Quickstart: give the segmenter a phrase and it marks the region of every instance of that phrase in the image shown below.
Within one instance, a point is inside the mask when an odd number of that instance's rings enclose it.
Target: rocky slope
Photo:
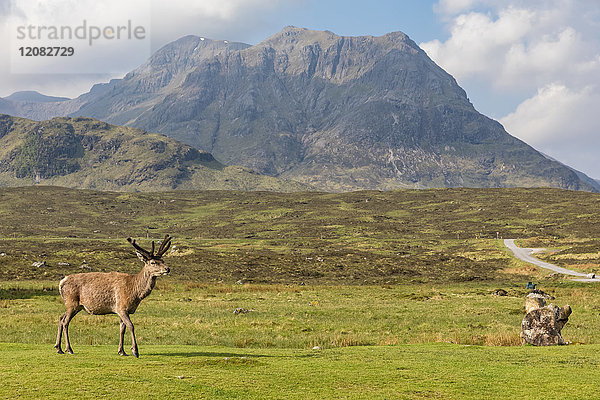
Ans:
[[[396,32],[379,37],[343,37],[332,33],[290,27],[254,46],[187,36],[160,49],[143,65],[120,80],[115,80],[73,100],[30,108],[28,115],[36,117],[60,114],[84,115],[161,133],[213,154],[224,163],[244,165],[265,174],[297,180],[326,190],[383,189],[469,186],[484,187],[548,186],[568,189],[599,191],[600,185],[557,162],[547,158],[523,142],[509,135],[500,124],[478,113],[454,79],[439,67],[405,34]]]
[[[138,129],[111,125],[105,122],[85,117],[69,118],[59,117],[48,121],[38,122],[0,114],[0,186],[19,186],[37,184],[104,190],[127,191],[153,191],[181,189],[207,190],[216,189],[296,191],[308,189],[306,185],[260,175],[241,167],[227,167],[215,160],[211,154],[200,151],[159,134],[151,134]]]

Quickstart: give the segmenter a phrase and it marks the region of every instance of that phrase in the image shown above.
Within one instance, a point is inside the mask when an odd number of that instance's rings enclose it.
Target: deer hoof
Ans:
[[[118,350],[118,355],[123,356],[129,356],[124,350],[120,350],[119,352]]]
[[[64,354],[64,353],[61,348],[55,346],[55,349],[57,349],[57,354]]]
[[[133,349],[132,347],[132,354],[137,358],[139,358],[139,354],[137,349]]]
[[[70,349],[66,349],[66,353],[70,354],[74,354],[73,350],[69,348]]]

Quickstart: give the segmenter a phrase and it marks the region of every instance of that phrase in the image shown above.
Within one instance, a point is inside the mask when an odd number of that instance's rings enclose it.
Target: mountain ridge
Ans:
[[[3,99],[11,101],[18,102],[27,102],[40,103],[53,102],[66,101],[71,99],[67,97],[61,97],[51,96],[45,95],[36,91],[19,91],[13,93]]]
[[[146,62],[119,80],[115,80],[75,99],[38,110],[39,114],[57,112],[72,115],[84,115],[161,133],[213,154],[227,164],[238,164],[268,175],[292,179],[330,191],[468,186],[477,187],[547,186],[578,190],[600,191],[600,185],[590,179],[581,179],[580,173],[546,158],[530,146],[508,134],[500,124],[478,113],[454,78],[438,66],[403,32],[394,32],[379,36],[340,37],[329,31],[313,31],[303,28],[287,27],[254,46],[193,36],[184,37],[162,47]]]

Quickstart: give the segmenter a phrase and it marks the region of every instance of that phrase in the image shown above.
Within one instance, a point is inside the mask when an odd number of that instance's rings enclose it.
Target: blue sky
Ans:
[[[402,31],[420,45],[434,61],[455,77],[479,111],[501,122],[510,133],[543,152],[595,178],[600,178],[600,164],[596,150],[600,147],[600,122],[596,116],[600,104],[600,0],[383,0],[366,2],[362,0],[130,0],[77,0],[45,0],[43,9],[36,9],[37,0],[0,0],[0,71],[0,97],[18,90],[37,90],[50,95],[74,97],[88,90],[92,84],[120,77],[144,62],[152,51],[169,42],[188,34],[255,44],[289,25],[333,32],[342,36],[381,35],[393,31]],[[116,23],[116,14],[139,22],[148,27],[148,40],[136,48],[124,41],[107,46],[78,47],[79,63],[75,69],[95,68],[95,74],[25,74],[8,64],[16,48],[9,40],[14,33],[10,23],[36,20],[56,24],[72,24],[85,18],[100,24]]]
[[[337,0],[329,1],[308,1],[291,8],[293,12],[285,16],[283,23],[287,25],[294,25],[321,30],[330,30],[340,35],[351,36],[370,35],[377,36],[394,31],[401,31],[407,34],[416,42],[427,41],[444,37],[446,34],[439,17],[433,11],[434,1],[418,0],[387,0],[368,2],[353,0],[349,1]]]

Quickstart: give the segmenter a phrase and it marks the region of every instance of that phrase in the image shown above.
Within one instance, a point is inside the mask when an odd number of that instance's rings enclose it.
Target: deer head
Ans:
[[[135,239],[129,238],[127,239],[133,246],[136,250],[136,253],[139,259],[145,263],[144,268],[153,276],[166,275],[170,273],[170,269],[164,263],[162,259],[163,254],[165,254],[170,247],[171,243],[171,237],[167,234],[161,244],[157,252],[155,254],[155,243],[153,240],[151,252],[144,249],[136,243]]]

